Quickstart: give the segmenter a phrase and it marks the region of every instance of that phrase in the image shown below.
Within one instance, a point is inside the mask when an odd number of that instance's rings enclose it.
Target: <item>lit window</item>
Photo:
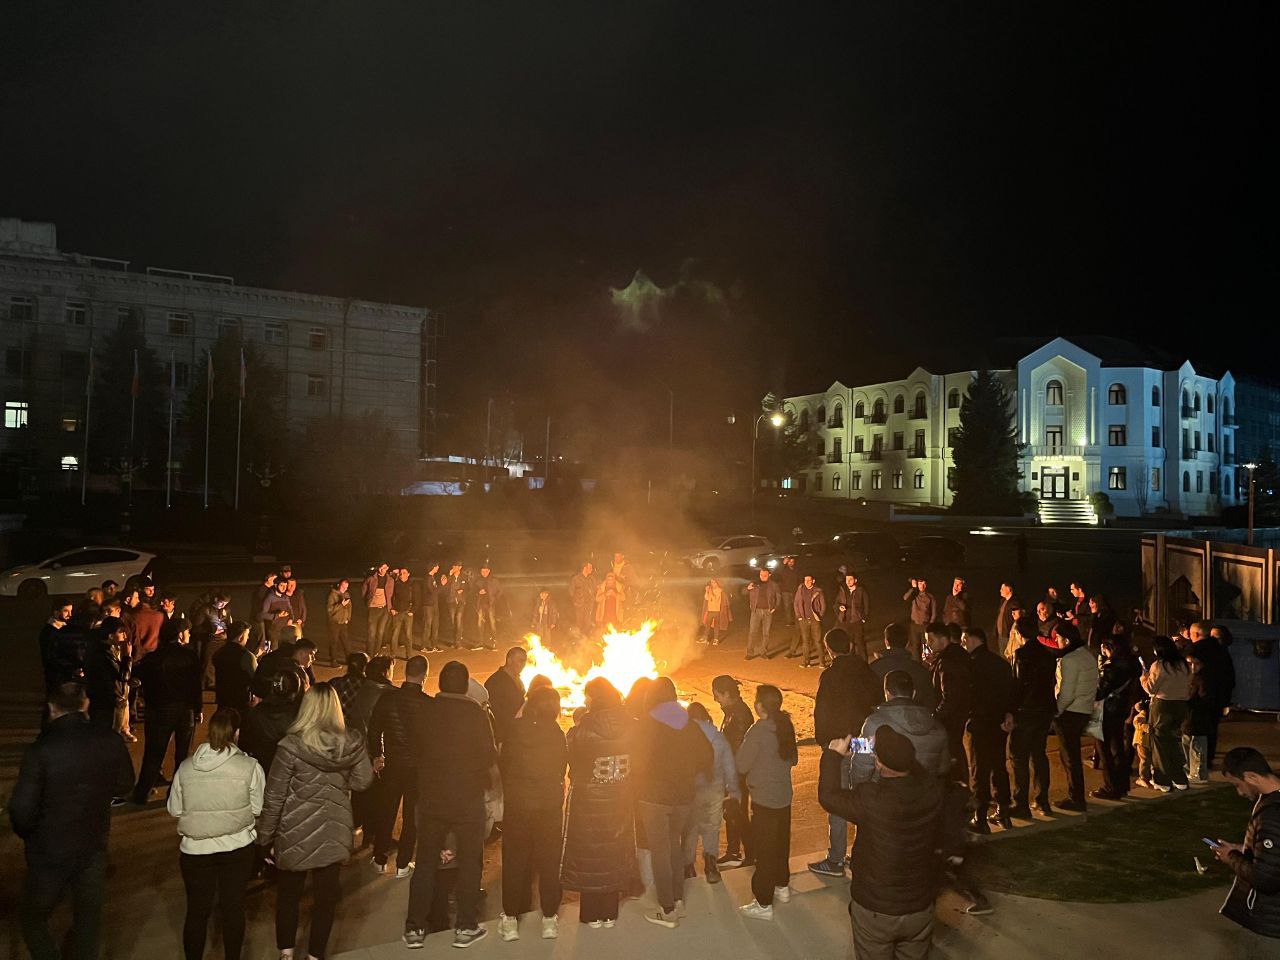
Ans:
[[[327,396],[327,381],[324,376],[313,374],[307,374],[307,396],[311,398],[323,398]]]
[[[898,490],[903,488],[903,472],[900,470],[896,470],[892,472],[891,480],[892,489]]]
[[[1125,490],[1127,485],[1126,468],[1122,466],[1114,466],[1110,468],[1108,480],[1108,487],[1112,490]]]
[[[882,487],[882,471],[876,470],[871,472],[871,489],[876,490],[880,490]]]
[[[923,470],[917,469],[913,475],[913,488],[919,490],[924,488],[925,478]]]
[[[309,329],[308,340],[308,345],[311,350],[323,350],[327,349],[327,330],[323,327],[313,327]]]
[[[1157,467],[1153,467],[1150,472],[1151,480],[1151,489],[1155,492],[1159,492],[1161,488],[1161,468]]]
[[[1121,384],[1111,384],[1108,390],[1108,403],[1111,405],[1123,405],[1127,404],[1127,395],[1126,388]]]
[[[1125,446],[1127,442],[1126,432],[1126,425],[1110,425],[1108,432],[1108,442],[1110,446]]]
[[[63,432],[77,432],[79,425],[79,421],[77,416],[63,416],[61,423]]]
[[[79,468],[79,458],[73,455],[61,456],[61,469],[65,471],[77,471]]]
[[[865,402],[861,400],[856,402],[854,410],[854,418],[860,419],[865,417]]]
[[[1050,380],[1046,386],[1046,404],[1060,407],[1063,403],[1063,386],[1061,382],[1057,380]]]
[[[169,312],[167,315],[167,327],[169,335],[180,336],[186,336],[190,334],[191,330],[192,317],[190,313],[182,312]]]
[[[851,474],[851,481],[850,486],[852,490],[860,490],[862,486],[862,475],[861,471],[853,471]]]
[[[4,427],[10,429],[26,428],[28,424],[29,404],[23,401],[6,401]]]
[[[34,298],[23,296],[10,296],[8,316],[10,320],[16,322],[34,322],[36,318],[36,303]]]
[[[841,476],[838,472],[832,475],[832,492],[838,492],[841,490]]]
[[[65,307],[65,323],[77,326],[85,326],[87,322],[88,309],[86,304],[82,302],[72,301],[68,301]]]
[[[285,324],[277,322],[266,322],[263,328],[263,335],[264,343],[271,345],[285,345],[287,342],[287,329]]]

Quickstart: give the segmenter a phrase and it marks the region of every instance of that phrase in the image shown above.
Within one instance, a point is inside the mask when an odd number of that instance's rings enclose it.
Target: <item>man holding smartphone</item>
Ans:
[[[1236,874],[1233,885],[1220,911],[1223,915],[1255,933],[1280,939],[1280,780],[1259,751],[1250,747],[1239,747],[1228,752],[1223,759],[1223,774],[1242,798],[1253,801],[1254,805],[1242,844],[1219,841],[1211,847],[1215,856]]]

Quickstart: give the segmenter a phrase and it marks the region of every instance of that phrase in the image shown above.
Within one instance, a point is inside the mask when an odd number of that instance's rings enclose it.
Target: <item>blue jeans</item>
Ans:
[[[752,609],[750,615],[749,633],[746,651],[747,655],[767,653],[772,620],[774,615],[773,611],[762,609]]]
[[[837,864],[842,864],[846,862],[848,851],[848,821],[838,817],[833,814],[829,814],[829,842],[828,861]]]

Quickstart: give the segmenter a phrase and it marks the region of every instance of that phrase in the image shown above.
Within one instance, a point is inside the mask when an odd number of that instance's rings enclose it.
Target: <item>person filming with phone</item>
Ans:
[[[1225,754],[1222,768],[1226,779],[1241,797],[1255,803],[1241,844],[1205,838],[1216,857],[1235,874],[1233,885],[1220,911],[1223,916],[1260,935],[1280,939],[1280,779],[1260,752],[1250,747],[1238,747]]]

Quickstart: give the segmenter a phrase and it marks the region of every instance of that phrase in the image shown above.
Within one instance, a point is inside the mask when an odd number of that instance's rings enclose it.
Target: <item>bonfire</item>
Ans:
[[[659,625],[653,621],[646,621],[635,631],[620,631],[611,626],[601,639],[602,662],[591,666],[584,674],[566,664],[545,645],[536,633],[525,636],[528,660],[520,678],[527,688],[533,677],[540,674],[548,677],[561,695],[563,707],[567,712],[585,704],[584,688],[589,681],[598,677],[605,677],[625,696],[635,681],[642,677],[656,678],[659,673],[658,664],[649,645]]]

